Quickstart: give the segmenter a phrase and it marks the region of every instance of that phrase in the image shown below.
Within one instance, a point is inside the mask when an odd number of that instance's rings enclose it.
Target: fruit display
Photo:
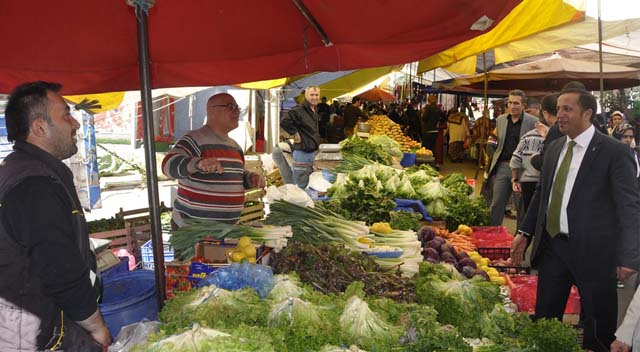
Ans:
[[[466,253],[476,264],[477,268],[485,272],[490,280],[491,281],[500,285],[506,285],[506,280],[495,268],[488,266],[491,262],[489,258],[483,257],[476,251],[471,251]]]
[[[373,115],[367,120],[372,127],[369,133],[372,135],[386,135],[398,142],[401,146],[403,152],[409,152],[413,148],[418,148],[422,145],[418,142],[413,140],[404,134],[398,124],[394,122],[385,115]]]
[[[235,247],[228,251],[227,256],[231,262],[236,263],[241,262],[246,260],[250,263],[255,264],[256,262],[256,249],[249,237],[244,236],[239,239],[238,243]]]
[[[423,147],[415,151],[416,155],[419,156],[433,156],[433,152],[430,150]]]

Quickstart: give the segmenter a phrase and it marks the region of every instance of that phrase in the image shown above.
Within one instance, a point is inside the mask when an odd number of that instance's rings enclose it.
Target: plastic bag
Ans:
[[[302,206],[314,208],[314,203],[310,196],[306,192],[295,185],[291,184],[285,184],[285,185],[278,187],[272,185],[267,188],[266,195],[268,203],[273,203],[274,200],[283,200]]]
[[[139,344],[141,345],[146,343],[148,335],[152,333],[158,333],[160,322],[156,321],[150,321],[144,318],[142,321],[122,327],[122,328],[112,344],[108,349],[108,352],[128,352],[134,345]]]
[[[479,248],[510,248],[514,237],[509,233],[507,228],[503,226],[472,226],[471,228],[473,231],[471,241]]]
[[[265,298],[270,292],[274,285],[273,272],[271,268],[267,266],[247,263],[234,263],[230,265],[219,269],[211,273],[199,283],[198,287],[202,287],[210,285],[214,285],[220,288],[228,290],[236,290],[248,287],[254,288],[261,298]]]
[[[309,178],[308,188],[310,188],[319,192],[326,192],[328,188],[332,185],[324,176],[322,171],[316,171],[311,174]]]
[[[512,284],[510,288],[510,297],[513,303],[517,305],[519,312],[524,312],[534,315],[537,295],[537,291],[538,277],[534,275],[515,275],[509,277]],[[580,297],[576,287],[572,286],[565,308],[565,314],[572,314],[579,315],[581,307],[580,302]]]

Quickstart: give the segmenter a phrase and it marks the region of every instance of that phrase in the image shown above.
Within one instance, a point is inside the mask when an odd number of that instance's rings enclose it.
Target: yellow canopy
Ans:
[[[387,66],[375,68],[363,69],[357,71],[321,85],[320,86],[321,95],[327,97],[329,100],[353,91],[360,87],[381,77],[394,71],[399,71],[403,66],[393,65],[391,66]]]
[[[101,106],[100,108],[92,109],[90,110],[94,113],[98,113],[107,111],[115,109],[119,107],[123,100],[125,92],[113,92],[109,93],[92,94],[84,95],[79,95],[63,96],[67,101],[72,103],[77,104],[86,99],[90,101],[93,100],[98,100],[98,102]]]
[[[448,66],[458,61],[481,53],[491,49],[567,23],[580,21],[584,19],[584,12],[576,8],[584,9],[584,0],[573,1],[574,6],[570,5],[563,0],[524,0],[515,7],[508,15],[489,32],[464,42],[442,52],[419,61],[418,73],[426,72],[436,68]]]
[[[249,89],[263,90],[268,89],[284,86],[289,82],[289,78],[280,78],[276,79],[268,80],[252,82],[238,84],[237,86],[242,88]]]
[[[540,33],[508,44],[497,47],[494,50],[495,63],[497,64],[516,60],[525,57],[533,56],[558,50],[592,43],[597,41],[597,19],[591,17],[587,17],[584,22],[576,23]],[[603,21],[603,40],[623,35],[640,29],[640,18],[634,18],[625,20],[613,21]]]

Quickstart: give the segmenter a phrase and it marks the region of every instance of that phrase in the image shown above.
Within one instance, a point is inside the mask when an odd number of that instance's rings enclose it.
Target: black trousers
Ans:
[[[536,308],[535,318],[558,318],[561,322],[570,292],[571,286],[575,284],[579,291],[583,313],[584,341],[582,347],[596,351],[609,351],[609,346],[615,339],[615,332],[617,324],[617,294],[615,269],[611,277],[591,277],[586,279],[578,280],[575,272],[568,264],[568,258],[574,255],[571,249],[569,240],[559,235],[552,239],[545,232],[541,257],[539,261],[539,267]],[[587,257],[582,260],[589,260]]]
[[[517,219],[517,223],[518,229],[524,219],[530,203],[536,188],[537,182],[521,182],[521,192],[520,203],[518,209]]]
[[[434,151],[436,140],[438,134],[436,130],[435,133],[428,133],[424,132],[422,135],[422,146],[427,149]]]

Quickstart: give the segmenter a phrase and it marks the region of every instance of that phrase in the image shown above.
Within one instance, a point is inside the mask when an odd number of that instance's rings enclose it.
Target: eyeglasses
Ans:
[[[634,135],[622,135],[621,139],[622,138],[624,139],[629,138],[634,138]]]
[[[227,103],[229,104],[225,104],[211,105],[212,108],[219,107],[224,107],[233,112],[237,112],[241,111],[241,110],[240,106],[232,103]]]

